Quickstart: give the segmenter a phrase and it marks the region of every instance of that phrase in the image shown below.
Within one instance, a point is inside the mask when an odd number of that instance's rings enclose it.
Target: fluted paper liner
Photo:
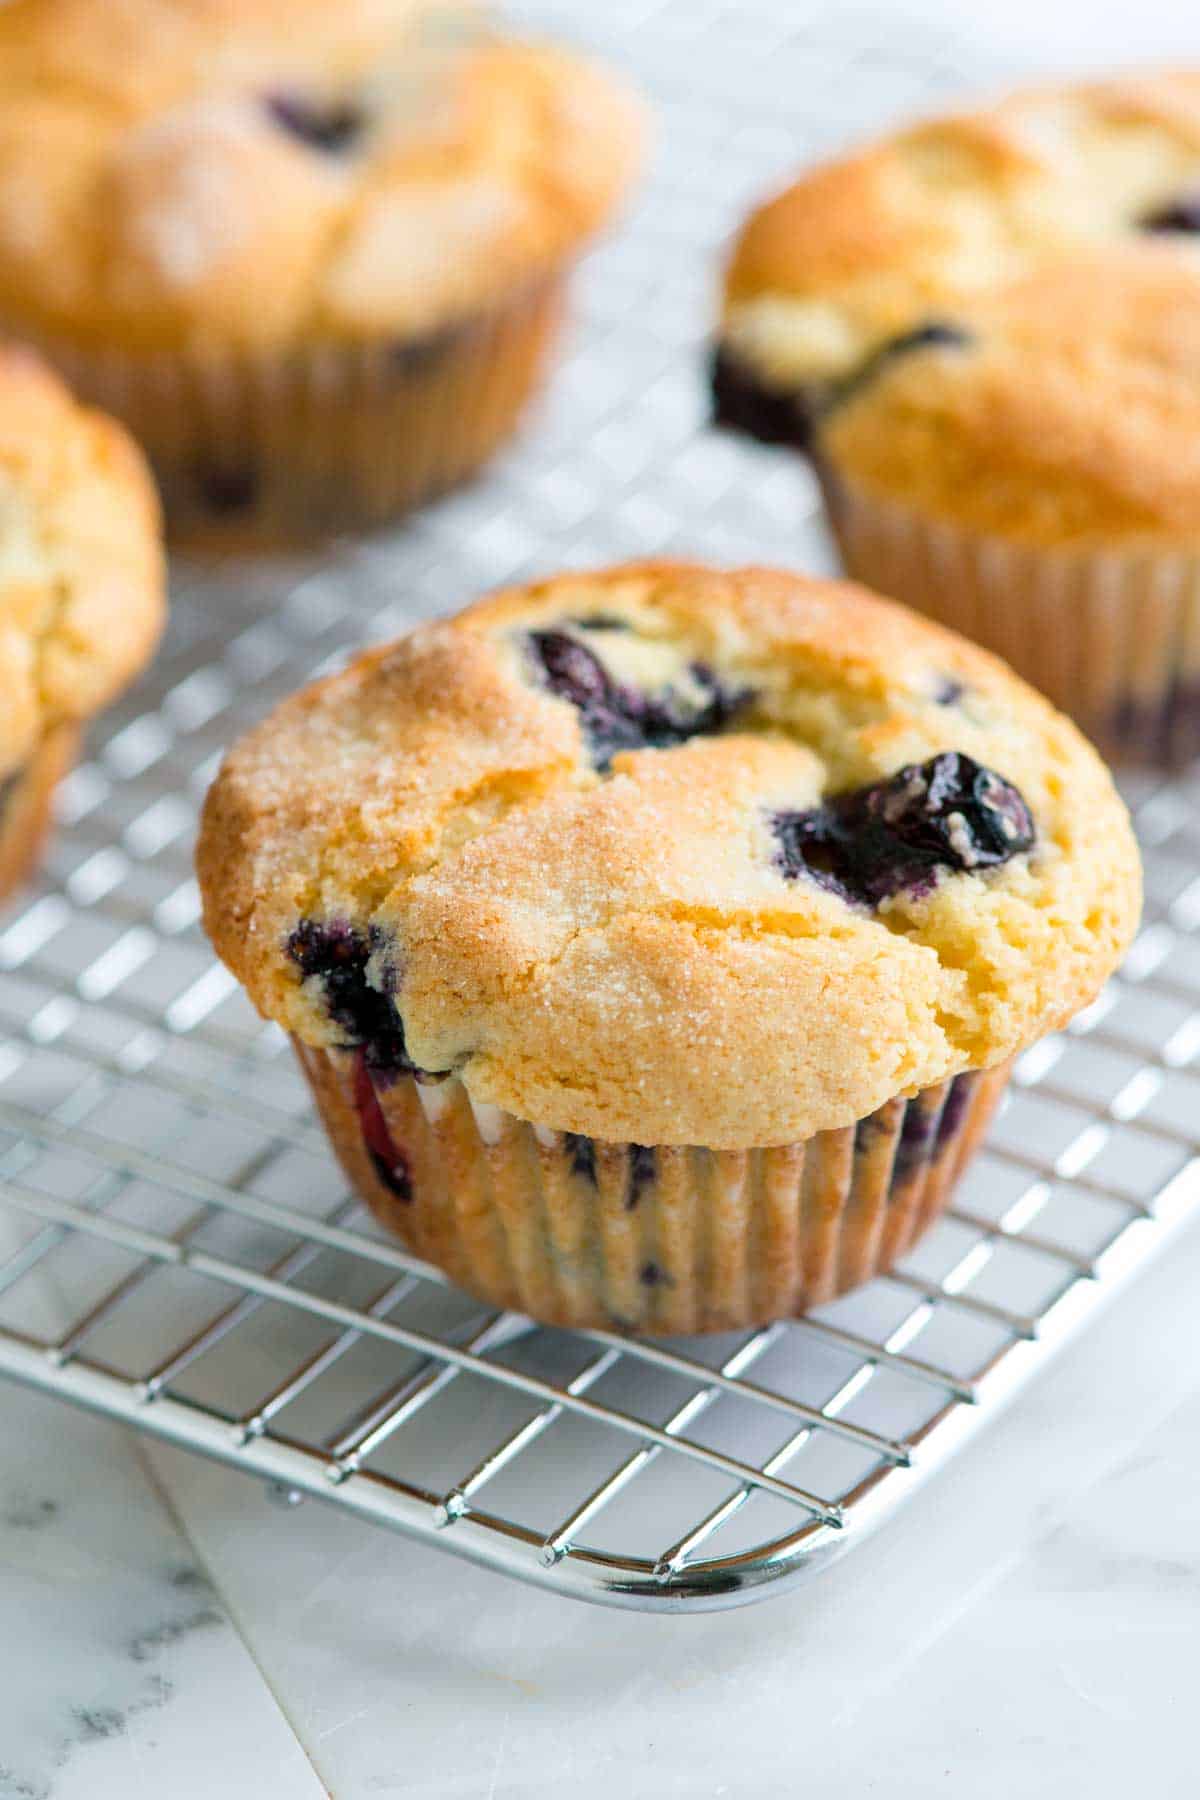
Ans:
[[[310,539],[382,523],[450,488],[477,470],[512,432],[537,383],[561,312],[565,276],[556,271],[501,307],[419,340],[381,339],[355,345],[331,343],[270,354],[189,350],[135,353],[81,345],[45,334],[33,338],[42,354],[62,371],[78,394],[121,419],[139,440],[156,471],[172,536],[205,548],[236,549]]]
[[[1037,547],[976,533],[856,490],[828,467],[818,468],[830,521],[846,573],[951,627],[997,654],[1077,722],[1099,747],[1117,760],[1178,765],[1200,755],[1200,555],[1170,551]]]
[[[547,1324],[655,1333],[722,1331],[793,1316],[881,1273],[902,1257],[946,1207],[952,1188],[983,1135],[1008,1078],[1008,1066],[960,1075],[907,1100],[896,1098],[857,1124],[784,1146],[738,1151],[606,1143],[537,1127],[490,1106],[474,1105],[458,1078],[436,1082],[372,1077],[357,1050],[322,1051],[294,1043],[336,1153],[356,1191],[414,1255],[438,1265],[456,1284],[494,1305],[519,1310]]]

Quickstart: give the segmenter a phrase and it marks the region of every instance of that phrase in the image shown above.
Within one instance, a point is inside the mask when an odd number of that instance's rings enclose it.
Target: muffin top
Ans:
[[[12,0],[0,9],[0,313],[13,325],[131,350],[189,347],[277,348],[298,342],[423,337],[496,305],[561,262],[601,220],[626,184],[638,155],[638,115],[621,89],[581,60],[551,49],[491,41],[473,9],[403,0],[109,0]]]
[[[544,1126],[616,1141],[736,1148],[792,1141],[864,1117],[891,1097],[1000,1060],[1069,1017],[1092,997],[1128,943],[1139,910],[1139,865],[1126,814],[1100,761],[1075,729],[993,657],[857,587],[755,568],[723,573],[687,564],[645,563],[506,591],[381,649],[290,698],[230,752],[207,801],[197,859],[208,933],[263,1013],[312,1046],[361,1045],[374,1076],[460,1074],[471,1096]]]
[[[164,614],[164,576],[157,497],[142,457],[124,431],[106,416],[77,406],[64,385],[27,351],[0,346],[0,781],[17,772],[47,732],[63,722],[85,718],[108,701],[147,660],[160,633]]]
[[[816,452],[859,489],[985,533],[1042,545],[1200,544],[1200,252],[1122,244],[1049,265],[995,295],[964,308],[954,328],[916,334],[879,356],[824,413],[814,432]]]
[[[1053,262],[1117,244],[1187,243],[1200,228],[1200,72],[1173,73],[1024,92],[976,112],[927,121],[813,171],[751,215],[734,246],[726,280],[722,346],[736,373],[760,383],[770,395],[799,395],[796,435],[805,417],[890,342],[920,327],[957,317],[965,302]],[[775,436],[789,436],[789,418],[777,413]],[[1082,333],[1091,329],[1087,311],[1076,321]],[[1186,268],[1198,273],[1194,254],[1187,254]]]

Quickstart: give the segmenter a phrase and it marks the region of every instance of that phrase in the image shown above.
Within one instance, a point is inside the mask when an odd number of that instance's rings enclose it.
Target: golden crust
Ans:
[[[624,90],[581,60],[548,48],[489,41],[467,7],[430,6],[415,0],[147,0],[15,0],[0,9],[0,312],[14,325],[132,351],[182,347],[279,347],[316,340],[354,341],[382,330],[419,337],[493,305],[564,260],[603,219],[627,184],[639,154],[640,118]],[[279,97],[361,110],[363,134],[345,154],[326,153],[281,127],[269,104]],[[459,19],[461,43],[447,41],[446,17]]]
[[[105,704],[148,660],[161,629],[164,613],[164,574],[157,495],[141,455],[123,430],[104,415],[77,406],[65,386],[26,350],[0,346],[0,696],[0,780],[18,769],[57,727],[85,719]]]
[[[927,317],[957,313],[966,301],[1056,259],[1125,239],[1140,220],[1200,184],[1200,75],[1184,71],[1019,93],[979,112],[927,121],[810,173],[752,214],[733,247],[726,282],[724,336],[767,380],[778,384],[846,375],[884,341]]]
[[[1093,996],[1129,942],[1139,906],[1138,859],[1126,816],[1098,759],[1071,725],[988,654],[862,589],[762,569],[718,572],[687,564],[648,563],[506,591],[356,660],[348,670],[296,694],[232,750],[207,799],[197,861],[208,932],[263,1013],[317,1048],[344,1041],[325,1010],[321,980],[302,981],[286,945],[301,918],[346,922],[388,946],[409,1055],[424,1069],[456,1068],[472,1097],[542,1125],[611,1140],[740,1148],[795,1141],[850,1122],[965,1068],[992,1065],[1068,1018]],[[947,875],[923,898],[898,896],[867,913],[808,880],[786,880],[776,864],[769,810],[801,808],[947,749],[962,750],[1017,783],[1038,823],[1038,850],[986,875]],[[630,671],[706,663],[728,685],[753,689],[751,708],[726,733],[667,749],[618,753],[607,776],[592,767],[574,707],[531,680],[525,632],[595,614],[620,617],[632,630],[608,635]],[[948,681],[963,688],[957,704],[938,701]]]
[[[828,415],[819,433],[819,452],[861,492],[905,502],[926,516],[1037,545],[1200,545],[1200,264],[1195,254],[1158,242],[1112,247],[1050,265],[960,314],[972,337],[966,347],[914,350],[884,367]]]

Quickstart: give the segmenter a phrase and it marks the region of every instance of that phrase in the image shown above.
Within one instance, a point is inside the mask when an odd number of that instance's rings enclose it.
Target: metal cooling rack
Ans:
[[[203,944],[189,856],[196,807],[224,743],[280,696],[348,652],[503,579],[656,550],[821,565],[811,493],[795,460],[708,434],[699,367],[716,245],[753,194],[830,140],[988,74],[950,33],[866,9],[611,0],[603,29],[658,103],[663,149],[632,226],[594,257],[580,285],[582,317],[550,396],[523,441],[484,481],[386,538],[335,547],[314,562],[178,568],[170,639],[150,679],[102,724],[63,795],[62,826],[43,881],[0,921],[0,1372],[267,1479],[283,1497],[313,1496],[559,1592],[649,1609],[729,1605],[778,1589],[861,1535],[1044,1362],[1047,1353],[1176,1232],[1200,1201],[1200,775],[1132,791],[1149,866],[1149,920],[1122,976],[1072,1030],[1023,1059],[1009,1104],[946,1220],[896,1273],[800,1322],[720,1339],[649,1343],[553,1331],[481,1309],[386,1241],[344,1192],[279,1033],[258,1020]],[[561,36],[582,12],[565,0],[539,17]]]

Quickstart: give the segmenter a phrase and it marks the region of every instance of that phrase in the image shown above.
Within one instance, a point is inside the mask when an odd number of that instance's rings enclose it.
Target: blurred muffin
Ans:
[[[78,408],[63,385],[28,352],[0,348],[0,900],[31,870],[45,837],[55,785],[72,763],[81,728],[149,659],[162,626],[164,585],[157,500],[143,460],[123,430],[102,415]]]
[[[155,461],[173,530],[220,543],[303,536],[379,521],[465,478],[508,436],[535,384],[558,317],[567,269],[625,188],[638,156],[639,118],[621,89],[581,60],[547,48],[491,40],[473,10],[395,0],[111,0],[14,0],[0,9],[0,323],[40,344],[82,391],[125,419]]]
[[[1070,724],[984,652],[861,589],[760,570],[725,572],[667,563],[630,566],[505,592],[364,657],[286,702],[231,752],[207,800],[197,859],[208,933],[261,1011],[291,1033],[335,1148],[356,1190],[411,1249],[484,1298],[550,1322],[649,1331],[717,1330],[794,1314],[890,1266],[941,1211],[999,1096],[1011,1056],[1087,1004],[1122,953],[1137,920],[1138,862],[1126,815],[1099,760]]]
[[[1200,75],[1184,73],[1022,94],[976,114],[926,123],[813,173],[753,215],[733,250],[713,379],[718,418],[772,442],[790,442],[812,454],[846,568],[996,649],[1115,753],[1177,759],[1200,751],[1200,579],[1191,439],[1200,421],[1195,355],[1200,323]]]

